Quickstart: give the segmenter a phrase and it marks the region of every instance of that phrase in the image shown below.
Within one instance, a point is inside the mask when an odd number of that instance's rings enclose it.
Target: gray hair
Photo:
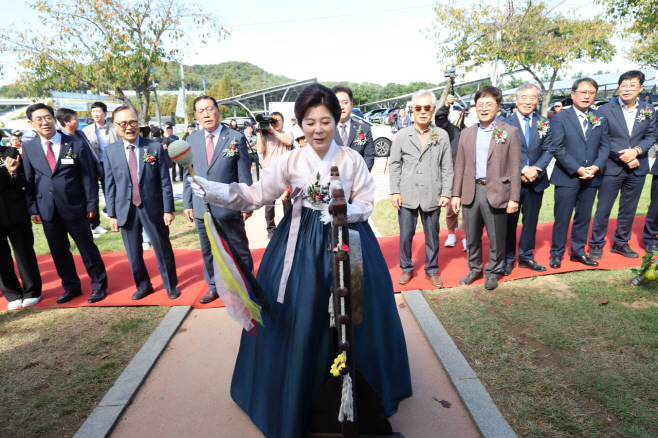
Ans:
[[[420,97],[430,96],[432,101],[432,106],[436,106],[436,98],[435,94],[426,89],[422,89],[417,91],[413,94],[411,101],[412,105],[413,108],[416,104],[416,102]]]
[[[535,88],[537,90],[538,96],[541,96],[541,92],[539,88],[536,84],[530,83],[525,83],[525,84],[521,86],[517,89],[516,94],[517,98],[519,98],[522,92],[531,88]]]

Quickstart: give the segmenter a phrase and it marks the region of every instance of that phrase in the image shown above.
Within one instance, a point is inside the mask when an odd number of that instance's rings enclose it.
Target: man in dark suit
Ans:
[[[516,128],[501,120],[496,120],[496,113],[502,101],[501,89],[488,85],[478,91],[475,96],[476,107],[479,123],[465,130],[461,134],[454,171],[454,178],[451,205],[457,215],[463,204],[464,210],[463,218],[467,244],[469,274],[459,282],[463,285],[469,285],[482,277],[482,231],[485,226],[490,242],[489,262],[484,270],[486,278],[485,289],[492,290],[498,287],[497,279],[502,270],[505,258],[505,239],[508,215],[517,212],[521,193],[521,142]]]
[[[193,150],[193,168],[198,175],[211,181],[229,184],[235,182],[252,185],[250,160],[245,137],[239,132],[228,128],[219,123],[220,113],[215,99],[209,96],[200,96],[195,99],[194,108],[202,129],[191,134],[187,139]],[[204,275],[209,290],[199,301],[204,304],[214,301],[218,298],[216,279],[214,274],[213,257],[204,220],[205,205],[202,199],[194,195],[187,177],[184,180],[184,214],[190,222],[195,222],[201,246],[204,263]],[[230,245],[248,268],[253,271],[253,262],[244,223],[253,213],[249,212],[242,213],[211,204],[210,209],[216,226],[222,229],[229,240]],[[228,147],[233,144],[237,147],[238,156],[229,156],[226,152]]]
[[[341,106],[341,116],[335,134],[334,139],[338,145],[347,146],[353,149],[363,157],[370,172],[374,166],[375,152],[374,143],[370,126],[365,123],[361,123],[356,119],[352,119],[353,99],[353,94],[350,87],[339,85],[332,88],[338,99]]]
[[[37,131],[38,136],[23,146],[23,158],[27,183],[26,194],[31,220],[36,224],[43,224],[44,230],[55,266],[65,292],[57,301],[60,304],[68,302],[82,293],[73,257],[70,251],[69,235],[74,239],[92,283],[93,291],[88,301],[94,303],[106,298],[107,276],[104,264],[99,251],[94,243],[88,219],[97,214],[98,206],[97,189],[91,156],[86,145],[78,138],[57,132],[55,128],[53,109],[49,106],[38,103],[27,108],[26,113],[30,126]]]
[[[636,211],[649,168],[648,152],[655,142],[658,135],[655,112],[652,106],[645,102],[639,102],[638,97],[644,88],[643,84],[645,77],[641,71],[636,70],[623,73],[619,79],[619,97],[600,108],[608,120],[611,148],[609,157],[602,172],[602,189],[598,193],[598,200],[590,242],[590,258],[597,260],[601,259],[611,210],[620,190],[619,208],[617,227],[610,252],[619,254],[633,259],[640,256],[628,246]]]
[[[548,120],[538,115],[534,111],[539,101],[539,88],[533,84],[526,84],[518,88],[515,109],[505,121],[516,128],[520,137],[521,145],[521,177],[522,183],[521,188],[520,209],[508,216],[506,238],[506,254],[502,275],[510,275],[517,256],[517,226],[520,212],[523,214],[521,234],[518,247],[519,257],[519,267],[537,271],[546,271],[545,267],[539,264],[534,260],[535,238],[539,214],[542,204],[544,190],[549,186],[546,170],[552,158],[550,150],[551,138]]]
[[[658,251],[658,160],[655,160],[650,170],[652,175],[651,192],[651,201],[646,216],[645,225],[643,233],[643,240],[646,246],[646,251],[649,252]]]
[[[161,144],[155,141],[140,137],[138,117],[134,110],[127,106],[121,106],[113,111],[113,121],[122,139],[106,147],[104,163],[106,186],[106,204],[110,222],[110,229],[115,232],[121,231],[137,290],[132,296],[132,300],[139,300],[154,292],[143,258],[142,230],[146,230],[154,250],[164,287],[170,299],[177,299],[180,294],[173,250],[169,237],[169,226],[174,220],[174,205],[173,192],[168,163],[164,158],[164,150]]]
[[[592,78],[583,78],[575,81],[572,87],[573,106],[555,115],[551,121],[552,149],[556,162],[549,182],[555,186],[554,225],[553,226],[550,267],[559,269],[565,249],[570,221],[575,208],[575,214],[571,234],[571,260],[590,266],[599,266],[585,252],[585,245],[588,238],[592,209],[596,194],[602,180],[601,169],[605,166],[610,150],[610,143],[607,117],[600,111],[590,109],[598,89],[598,84]]]
[[[75,111],[68,108],[61,108],[57,110],[56,116],[57,120],[67,135],[77,137],[85,143],[88,147],[93,160],[95,174],[94,175],[96,181],[100,181],[103,176],[103,167],[98,158],[98,156],[83,131],[78,129],[79,125],[78,115]],[[108,232],[100,224],[100,214],[96,214],[94,217],[90,218],[90,224],[94,238],[99,237],[99,235]]]
[[[20,156],[16,148],[0,146],[0,192],[0,290],[8,302],[8,310],[14,310],[35,305],[40,301],[42,282],[34,249],[34,239],[24,191],[26,183],[23,167],[20,161]],[[23,286],[21,286],[15,273],[12,255],[12,249],[15,256]],[[7,241],[11,243],[11,249]]]

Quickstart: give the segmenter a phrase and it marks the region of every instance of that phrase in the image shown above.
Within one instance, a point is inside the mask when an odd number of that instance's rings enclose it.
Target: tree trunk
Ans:
[[[553,72],[548,89],[544,93],[543,102],[541,112],[542,117],[547,117],[548,111],[550,104],[554,83],[556,79],[559,68],[554,68]]]

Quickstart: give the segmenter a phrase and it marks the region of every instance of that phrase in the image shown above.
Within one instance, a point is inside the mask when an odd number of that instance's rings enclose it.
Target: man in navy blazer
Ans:
[[[177,299],[180,295],[174,255],[169,236],[169,226],[174,220],[174,202],[168,162],[165,158],[164,149],[160,143],[139,136],[139,124],[137,115],[134,110],[127,106],[121,106],[113,111],[113,121],[122,139],[106,147],[104,151],[104,161],[107,211],[110,218],[110,229],[115,232],[121,231],[131,269],[137,288],[131,299],[139,300],[153,293],[153,287],[143,258],[142,231],[145,230],[151,240],[164,287],[170,299]]]
[[[209,96],[198,96],[194,102],[195,111],[202,128],[188,136],[187,140],[192,147],[193,155],[193,167],[196,174],[210,181],[229,184],[235,182],[252,185],[251,166],[245,136],[219,123],[220,113],[215,99]],[[185,170],[184,187],[184,214],[190,222],[195,222],[201,246],[204,263],[204,274],[209,290],[199,301],[205,305],[219,298],[214,274],[213,257],[204,222],[205,205],[202,199],[194,195],[187,177],[190,173]],[[253,271],[253,262],[244,223],[253,213],[249,212],[244,213],[210,204],[210,209],[216,226],[224,231],[231,247],[237,254],[247,268]],[[231,145],[236,146],[237,154],[232,156],[226,152]]]
[[[81,285],[70,249],[68,234],[72,237],[77,246],[91,280],[93,291],[88,301],[94,303],[106,298],[107,276],[104,264],[98,249],[94,243],[88,219],[97,214],[98,208],[97,188],[92,159],[86,145],[79,139],[56,131],[54,120],[54,110],[49,106],[38,103],[28,107],[26,111],[30,126],[39,134],[31,141],[23,145],[23,157],[26,180],[26,194],[31,220],[36,224],[43,224],[44,230],[57,272],[61,279],[65,293],[56,301],[60,304],[68,302],[81,295]]]
[[[651,186],[651,201],[646,216],[645,225],[643,233],[643,240],[646,246],[646,251],[649,252],[658,251],[658,172],[658,160],[655,160],[649,172],[653,175]],[[656,122],[658,125],[658,120]]]
[[[338,145],[347,146],[359,153],[364,159],[370,172],[374,166],[375,152],[374,143],[370,126],[356,119],[352,119],[353,99],[353,94],[350,87],[339,85],[332,88],[338,99],[341,106],[341,116],[335,132],[334,139]]]
[[[537,225],[542,204],[544,190],[550,186],[546,170],[552,158],[550,128],[547,120],[534,112],[539,100],[539,89],[536,85],[528,83],[518,88],[516,102],[517,111],[509,115],[504,121],[517,128],[521,141],[522,171],[522,179],[520,207],[516,212],[508,214],[506,238],[506,256],[501,275],[510,275],[513,269],[513,265],[516,260],[517,244],[517,226],[520,212],[523,212],[522,229],[518,247],[519,256],[519,267],[537,271],[546,271],[545,267],[535,262],[533,254],[535,247]]]
[[[609,138],[607,117],[600,111],[590,109],[598,90],[598,84],[592,78],[582,78],[575,81],[572,87],[573,106],[555,115],[551,121],[552,151],[557,160],[550,179],[551,184],[555,185],[554,226],[553,226],[550,267],[559,269],[565,249],[569,224],[575,208],[575,214],[571,235],[571,253],[570,260],[590,266],[598,266],[597,262],[588,257],[584,249],[588,238],[592,209],[598,188],[601,184],[602,178],[601,171],[605,166],[611,147]]]
[[[631,258],[639,258],[638,254],[630,248],[628,243],[631,236],[633,221],[649,168],[648,152],[655,142],[658,134],[654,108],[648,103],[638,101],[638,97],[644,88],[643,84],[645,77],[641,71],[636,70],[623,73],[619,79],[619,97],[602,107],[601,111],[607,116],[611,146],[610,154],[603,172],[602,190],[599,190],[597,208],[592,229],[592,236],[590,240],[590,259],[601,259],[608,227],[608,222],[613,205],[621,189],[617,227],[610,252],[619,254]]]

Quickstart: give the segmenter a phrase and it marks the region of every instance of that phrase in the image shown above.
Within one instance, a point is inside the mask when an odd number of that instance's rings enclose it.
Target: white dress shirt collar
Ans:
[[[135,149],[138,149],[139,147],[139,142],[140,138],[139,135],[133,143],[131,143],[129,142],[124,139],[123,138],[124,148],[126,148],[127,149],[130,144],[134,145]]]
[[[54,136],[49,139],[46,139],[40,136],[41,141],[42,149],[47,156],[48,147],[45,143],[49,141],[52,142],[52,146],[54,154],[56,159],[59,159],[62,137],[60,133],[56,132]]]
[[[619,103],[621,107],[624,118],[626,123],[629,134],[630,136],[632,133],[632,131],[635,124],[635,121],[639,107],[638,101],[633,108],[629,109],[627,105],[623,103],[620,97],[619,99]]]
[[[218,127],[215,131],[211,132],[208,132],[208,131],[204,129],[205,140],[204,144],[208,145],[207,144],[209,135],[213,134],[213,142],[215,147],[216,147],[219,137],[223,128],[222,124],[220,123]]]
[[[526,116],[524,116],[521,112],[517,110],[516,113],[518,117],[523,134],[525,135],[525,131],[526,123],[524,119]],[[530,117],[530,123],[532,123],[533,112],[531,114],[527,116],[528,117]]]

